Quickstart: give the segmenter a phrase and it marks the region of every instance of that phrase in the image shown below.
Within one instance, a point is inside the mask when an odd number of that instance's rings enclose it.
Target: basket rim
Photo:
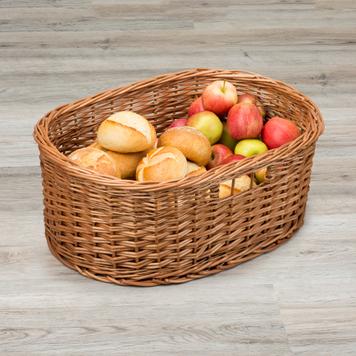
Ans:
[[[192,188],[217,177],[216,184],[250,172],[271,164],[281,160],[291,159],[299,152],[306,149],[315,143],[324,130],[324,122],[320,111],[314,102],[294,87],[281,81],[248,71],[204,68],[197,68],[163,74],[112,89],[108,89],[72,102],[58,106],[39,119],[34,128],[33,135],[42,156],[43,152],[47,158],[58,163],[69,174],[97,183],[128,190],[159,191],[167,189],[177,189]],[[241,77],[264,81],[271,83],[289,91],[291,95],[308,105],[314,112],[315,130],[304,131],[297,139],[276,149],[269,150],[263,154],[247,158],[243,160],[214,168],[198,176],[186,177],[182,179],[165,182],[139,182],[135,180],[121,179],[112,176],[106,175],[78,166],[56,148],[48,136],[48,126],[52,120],[65,113],[77,110],[83,106],[98,102],[114,95],[122,94],[136,90],[151,84],[162,84],[168,82],[172,79],[189,78],[210,75],[221,75],[221,79]]]

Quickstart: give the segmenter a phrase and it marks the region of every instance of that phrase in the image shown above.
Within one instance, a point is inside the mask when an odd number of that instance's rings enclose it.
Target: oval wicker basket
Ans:
[[[194,69],[160,76],[108,91],[56,108],[41,119],[35,127],[34,136],[39,147],[43,181],[45,232],[49,247],[54,256],[67,266],[90,278],[123,285],[150,286],[184,282],[223,271],[271,250],[288,240],[303,223],[315,144],[323,129],[323,122],[318,108],[306,97],[287,84],[252,73],[229,70]],[[223,166],[198,176],[167,183],[140,183],[98,174],[75,165],[65,155],[94,141],[98,125],[112,113],[121,110],[132,110],[146,116],[155,126],[159,134],[167,127],[173,119],[186,116],[187,106],[211,80],[226,79],[235,84],[239,93],[246,92],[257,94],[270,113],[293,119],[302,128],[303,134],[292,143],[253,158],[246,159],[235,165]],[[219,184],[268,166],[267,180],[262,184],[238,195],[219,199]]]

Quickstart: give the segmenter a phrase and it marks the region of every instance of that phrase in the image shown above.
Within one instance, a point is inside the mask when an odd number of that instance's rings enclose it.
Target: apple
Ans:
[[[238,96],[238,103],[242,103],[243,102],[252,104],[256,105],[259,110],[262,117],[264,118],[266,114],[265,108],[264,107],[260,101],[259,101],[255,95],[254,95],[246,93],[243,94]]]
[[[254,104],[256,104],[257,99],[256,96],[255,96],[251,94],[245,93],[238,96],[238,103],[243,102]]]
[[[227,164],[233,162],[240,161],[246,157],[240,154],[233,154],[224,159],[221,163],[222,165]]]
[[[266,152],[268,149],[264,142],[260,140],[256,139],[245,139],[240,141],[239,141],[235,147],[234,153],[236,154],[240,154],[246,157],[249,157]]]
[[[192,116],[188,118],[187,125],[195,128],[202,132],[209,140],[210,144],[214,144],[219,141],[222,134],[223,129],[223,125],[218,116],[212,112],[208,111],[203,111]]]
[[[188,116],[191,116],[197,113],[201,112],[205,110],[203,105],[202,98],[201,96],[200,96],[192,102],[188,110]]]
[[[205,110],[213,112],[219,116],[225,114],[233,105],[237,103],[237,92],[235,86],[231,83],[227,81],[223,80],[218,80],[220,81],[215,81],[206,87],[202,95],[202,102]]]
[[[243,102],[235,105],[230,109],[228,114],[227,121],[227,129],[232,138],[238,140],[258,137],[260,135],[263,125],[263,120],[261,115],[256,105],[252,104],[248,102]]]
[[[186,126],[187,120],[186,118],[182,118],[174,120],[168,128],[178,127],[185,126]]]
[[[264,167],[258,170],[254,173],[256,179],[259,184],[265,181],[267,173],[267,167]]]
[[[233,153],[230,149],[230,148],[222,144],[216,144],[212,146],[212,152],[211,157],[208,163],[207,168],[210,169],[215,167],[221,164],[222,161],[233,154]]]
[[[227,125],[225,122],[223,125],[223,132],[219,142],[227,146],[232,150],[234,150],[235,146],[236,146],[237,140],[234,140],[230,135],[227,129]]]
[[[275,116],[268,120],[263,129],[261,136],[263,141],[267,146],[270,149],[276,148],[282,145],[292,141],[298,137],[301,133],[300,129],[296,125],[295,123],[287,119],[282,118],[277,116]]]

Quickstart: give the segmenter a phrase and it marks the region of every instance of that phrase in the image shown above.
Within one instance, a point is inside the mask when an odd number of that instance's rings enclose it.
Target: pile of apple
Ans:
[[[169,127],[190,126],[201,131],[208,139],[212,147],[212,155],[207,167],[209,169],[263,153],[270,149],[277,148],[294,140],[302,133],[293,121],[276,116],[268,117],[265,109],[256,96],[246,93],[238,96],[235,86],[227,81],[219,80],[212,83],[206,87],[201,96],[194,100],[191,104],[188,111],[188,118],[176,119]],[[266,172],[266,168],[255,173],[255,177],[258,183],[264,182]]]

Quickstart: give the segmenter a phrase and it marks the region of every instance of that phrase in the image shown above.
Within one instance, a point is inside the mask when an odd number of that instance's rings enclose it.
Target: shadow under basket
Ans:
[[[43,182],[45,234],[51,251],[62,263],[88,277],[105,282],[136,286],[150,286],[185,282],[220,272],[274,249],[290,238],[303,223],[315,144],[324,127],[319,110],[307,97],[288,85],[257,74],[232,70],[194,69],[160,76],[108,91],[56,108],[41,119],[35,127],[34,136],[39,148]],[[302,130],[302,135],[291,143],[258,156],[212,170],[196,177],[189,177],[179,181],[163,183],[142,183],[101,175],[73,164],[66,156],[75,150],[94,142],[98,125],[112,113],[123,110],[132,110],[146,117],[156,128],[158,135],[176,118],[186,117],[189,105],[211,81],[223,79],[233,82],[239,93],[247,92],[257,95],[270,115],[278,115],[295,121]],[[237,195],[219,199],[219,186],[222,182],[253,173],[262,167],[268,167],[266,182]]]

